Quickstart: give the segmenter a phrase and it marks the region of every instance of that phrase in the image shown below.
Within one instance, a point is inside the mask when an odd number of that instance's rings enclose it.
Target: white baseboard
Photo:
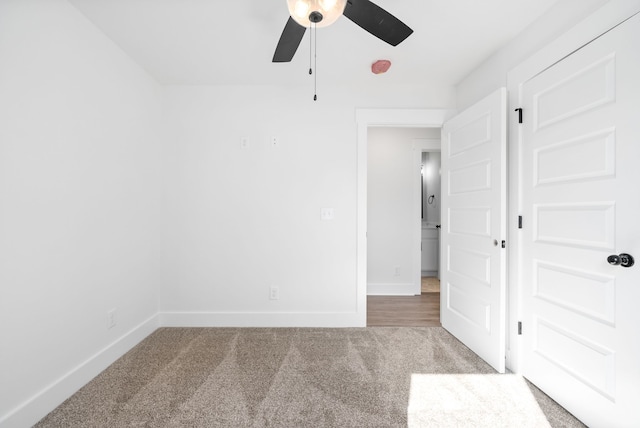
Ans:
[[[163,312],[159,313],[160,325],[164,327],[294,327],[342,328],[347,327],[366,327],[366,313],[354,312],[308,313],[291,313],[287,312],[277,313],[226,312]]]
[[[135,327],[115,341],[42,390],[18,407],[0,419],[0,428],[22,428],[32,426],[36,423],[119,358],[139,343],[159,327],[159,321],[157,313]]]
[[[439,278],[439,274],[437,270],[429,270],[425,271],[421,271],[421,276],[424,277],[435,277]]]
[[[371,283],[367,285],[367,295],[372,296],[412,296],[420,294],[420,287],[414,284],[410,283],[395,283],[391,284],[377,283]]]

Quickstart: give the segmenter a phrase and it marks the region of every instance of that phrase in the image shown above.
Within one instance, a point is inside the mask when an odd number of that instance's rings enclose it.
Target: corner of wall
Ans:
[[[526,28],[505,46],[490,57],[472,72],[460,81],[456,87],[456,105],[459,111],[463,110],[481,99],[494,90],[507,85],[507,72],[524,60],[571,29],[605,4],[615,0],[561,0]]]
[[[3,417],[0,421],[0,428],[24,427],[33,425],[108,367],[151,334],[160,326],[158,314],[155,314],[114,341],[94,355],[84,361],[54,382],[44,388],[27,401]]]

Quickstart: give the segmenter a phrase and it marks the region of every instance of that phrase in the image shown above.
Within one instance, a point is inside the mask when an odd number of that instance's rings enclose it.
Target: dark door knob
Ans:
[[[629,267],[633,266],[635,262],[632,255],[624,253],[619,254],[621,255],[611,255],[607,257],[607,262],[612,265],[619,265],[623,267]]]

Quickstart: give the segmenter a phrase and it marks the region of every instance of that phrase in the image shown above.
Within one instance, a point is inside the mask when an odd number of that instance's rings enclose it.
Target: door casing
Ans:
[[[366,303],[367,291],[367,171],[368,127],[375,127],[437,128],[441,128],[445,121],[455,114],[455,110],[443,109],[356,109],[357,134],[357,251],[356,257],[357,305],[356,311],[359,326],[365,327],[367,311]]]

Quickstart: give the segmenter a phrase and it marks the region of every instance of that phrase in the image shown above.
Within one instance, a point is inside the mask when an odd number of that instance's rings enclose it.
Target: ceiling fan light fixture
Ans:
[[[297,23],[309,29],[312,24],[311,15],[313,15],[316,20],[319,12],[321,20],[315,23],[316,28],[320,28],[328,26],[335,22],[343,13],[346,5],[346,0],[287,0],[288,7],[290,15]]]
[[[309,5],[307,2],[301,1],[295,1],[294,11],[291,14],[292,16],[300,18],[308,17],[309,13]]]

